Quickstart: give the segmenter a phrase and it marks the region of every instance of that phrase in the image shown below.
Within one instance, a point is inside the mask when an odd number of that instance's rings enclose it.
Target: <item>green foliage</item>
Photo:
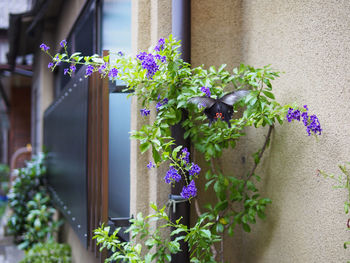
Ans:
[[[30,248],[36,243],[41,242],[45,242],[48,236],[52,235],[57,230],[60,223],[54,220],[53,217],[55,210],[52,205],[47,189],[44,183],[44,176],[46,169],[43,163],[45,155],[39,154],[26,164],[26,167],[17,170],[17,176],[8,195],[9,201],[9,206],[13,212],[8,221],[8,225],[9,233],[14,235],[17,243],[20,243],[19,248],[24,249]]]
[[[349,214],[350,204],[350,162],[346,162],[346,164],[344,165],[338,165],[339,169],[341,170],[341,174],[337,175],[332,174],[328,174],[325,172],[319,169],[319,173],[325,177],[323,178],[327,178],[332,180],[336,182],[338,184],[334,186],[334,188],[339,189],[346,189],[348,196],[347,200],[344,203],[344,210],[346,214]],[[350,245],[350,241],[346,241],[343,245],[345,249]],[[349,230],[350,226],[350,218],[348,220],[347,227]]]
[[[264,219],[267,206],[272,200],[260,196],[256,183],[261,179],[255,172],[266,149],[269,145],[272,129],[277,124],[283,124],[288,110],[293,105],[280,105],[275,99],[272,83],[280,74],[269,66],[258,68],[242,64],[232,70],[227,70],[225,64],[217,68],[212,66],[207,69],[202,66],[194,68],[180,58],[179,48],[181,43],[169,36],[164,45],[156,51],[150,49],[150,57],[162,56],[166,60],[155,62],[158,68],[151,77],[139,58],[119,56],[111,63],[104,64],[109,61],[109,56],[100,59],[96,55],[82,58],[78,53],[69,56],[65,48],[65,54],[55,54],[54,62],[66,62],[73,65],[78,64],[93,65],[93,71],[101,70],[105,66],[103,77],[107,77],[109,69],[119,69],[118,78],[128,85],[126,90],[134,91],[129,95],[137,96],[143,106],[156,111],[154,123],[143,125],[140,130],[132,132],[131,137],[140,141],[140,149],[142,153],[152,150],[153,159],[157,166],[167,161],[179,171],[188,184],[195,176],[189,174],[190,166],[185,164],[179,153],[182,146],[174,147],[174,139],[171,133],[171,127],[176,124],[181,124],[185,131],[184,137],[189,139],[196,150],[203,154],[210,168],[205,177],[207,181],[204,188],[213,190],[217,199],[206,206],[207,210],[199,215],[194,227],[188,230],[179,223],[172,224],[162,210],[155,209],[157,214],[143,218],[140,214],[134,221],[130,229],[132,236],[139,235],[141,240],[145,240],[146,249],[139,243],[122,243],[117,238],[118,229],[110,236],[108,227],[102,227],[96,230],[95,237],[101,246],[110,250],[115,254],[108,261],[149,262],[153,260],[160,262],[170,261],[170,252],[176,253],[178,250],[177,241],[166,243],[158,233],[165,227],[175,227],[192,249],[191,262],[215,262],[215,248],[212,243],[228,234],[233,236],[236,226],[241,225],[244,231],[249,232],[257,217]],[[250,171],[246,171],[246,176],[242,178],[232,173],[223,174],[214,164],[214,159],[221,157],[224,149],[235,148],[237,141],[246,134],[244,132],[247,127],[259,128],[268,126],[268,131],[264,145],[253,154],[253,166]],[[210,89],[212,98],[218,98],[234,90],[249,90],[250,94],[233,105],[234,115],[230,122],[231,128],[220,119],[209,127],[203,109],[188,102],[190,98],[206,95],[201,91],[201,86]],[[163,219],[166,223],[152,232],[146,222],[151,218],[157,220]],[[154,254],[149,254],[150,248],[155,248]],[[141,251],[145,251],[146,257],[143,258]],[[165,98],[168,103],[161,103]],[[157,102],[157,110],[153,108]]]
[[[0,164],[0,195],[6,195],[8,193],[9,179],[10,171],[8,165],[4,164]]]
[[[200,219],[191,229],[181,223],[181,218],[174,222],[169,219],[164,207],[160,209],[155,205],[151,204],[152,208],[156,213],[145,217],[144,218],[140,212],[136,218],[130,220],[131,225],[126,232],[130,232],[132,241],[128,242],[119,241],[118,234],[121,228],[117,228],[112,234],[110,228],[103,225],[94,231],[95,235],[94,238],[100,246],[100,250],[107,249],[113,253],[105,262],[118,262],[145,263],[156,262],[158,263],[171,262],[171,254],[177,254],[180,250],[180,240],[184,240],[188,243],[191,253],[191,262],[214,262],[210,248],[214,243],[220,240],[218,236],[212,233],[211,229],[212,223],[205,223],[205,218]],[[174,229],[169,236],[175,236],[174,240],[170,241],[168,236],[164,237],[164,229],[170,228]],[[154,228],[154,224],[158,224],[158,227]],[[142,246],[140,240],[144,242]]]
[[[24,259],[19,262],[21,263],[71,263],[71,250],[68,244],[60,244],[51,240],[44,243],[39,243],[35,244],[32,248],[27,251]]]

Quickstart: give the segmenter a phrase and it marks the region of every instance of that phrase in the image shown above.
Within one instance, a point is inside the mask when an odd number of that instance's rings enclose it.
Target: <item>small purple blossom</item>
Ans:
[[[41,50],[46,52],[47,51],[51,48],[50,47],[43,43],[39,46],[41,49]]]
[[[75,72],[76,70],[76,66],[75,65],[71,65],[70,68],[71,72]]]
[[[104,64],[99,67],[99,72],[100,74],[104,74],[106,69],[108,65],[108,64],[106,61]]]
[[[187,185],[189,186],[184,186],[181,193],[181,196],[186,199],[189,199],[196,196],[197,194],[197,188],[196,188],[194,180],[193,180]]]
[[[67,42],[66,40],[62,40],[60,43],[60,46],[63,48],[66,46]]]
[[[146,116],[150,114],[150,110],[148,110],[145,108],[140,110],[141,116]]]
[[[165,40],[164,38],[160,38],[158,41],[158,43],[154,50],[158,52],[159,52],[159,51],[164,49]]]
[[[64,75],[66,75],[69,71],[68,67],[67,69],[66,67],[64,70]]]
[[[156,110],[159,111],[160,107],[167,104],[168,102],[168,98],[165,98],[161,101],[156,102],[158,103],[156,105]],[[158,100],[160,99],[160,96],[158,96]]]
[[[191,176],[196,175],[198,175],[201,170],[201,168],[196,164],[192,163],[192,165],[189,171],[189,173]]]
[[[202,86],[204,87],[201,87],[201,91],[205,93],[207,97],[210,97],[211,95],[210,89],[206,87]]]
[[[154,165],[152,162],[151,160],[148,165],[147,163],[147,168],[150,169],[155,167],[155,163]]]
[[[48,64],[48,68],[51,68],[55,65],[51,62],[49,63]]]
[[[86,70],[85,76],[87,77],[91,75],[94,71],[94,67],[92,65],[88,65],[86,69]]]
[[[189,163],[189,159],[190,153],[189,153],[187,148],[186,147],[182,149],[182,153],[181,154],[180,159],[186,161],[184,162]]]
[[[178,172],[174,167],[170,167],[170,168],[167,172],[165,178],[164,176],[165,182],[165,183],[170,184],[175,182],[179,182],[181,180],[181,176]]]
[[[109,72],[109,77],[113,78],[117,77],[118,73],[118,70],[116,68],[112,68]]]
[[[124,56],[124,53],[121,51],[120,50],[117,54],[120,56]]]
[[[155,58],[159,60],[163,63],[167,62],[166,61],[166,56],[162,56],[158,54],[157,55],[156,53]]]

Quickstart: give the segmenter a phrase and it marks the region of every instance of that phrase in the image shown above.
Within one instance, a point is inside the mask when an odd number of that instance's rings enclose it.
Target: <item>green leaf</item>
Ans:
[[[156,164],[159,164],[161,161],[161,157],[157,150],[156,151],[155,147],[152,147],[152,152],[153,158]]]
[[[141,144],[140,145],[140,150],[142,154],[146,152],[151,146],[151,143],[147,141],[148,142],[145,142]]]
[[[177,155],[179,151],[180,151],[183,146],[181,145],[179,146],[178,146],[173,150],[172,155],[172,157],[175,161],[177,159]]]
[[[249,225],[245,223],[242,223],[242,226],[244,231],[249,233],[250,231],[251,233],[251,229]]]

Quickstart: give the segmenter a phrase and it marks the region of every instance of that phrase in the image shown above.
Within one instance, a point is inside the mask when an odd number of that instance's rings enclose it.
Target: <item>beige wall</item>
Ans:
[[[350,100],[349,78],[350,60],[350,1],[292,1],[282,0],[251,1],[195,0],[192,4],[192,61],[195,66],[204,63],[208,65],[225,63],[232,67],[240,62],[258,66],[272,64],[273,68],[286,72],[273,85],[277,100],[283,103],[296,102],[300,105],[307,104],[311,112],[317,114],[324,130],[318,141],[307,135],[302,123],[286,123],[282,128],[279,124],[274,131],[270,149],[266,152],[262,165],[258,172],[263,178],[259,187],[264,195],[271,198],[273,203],[267,210],[267,219],[263,222],[259,221],[250,234],[239,232],[233,241],[226,242],[225,250],[232,255],[225,257],[228,262],[343,262],[350,259],[349,251],[343,249],[343,242],[349,239],[346,227],[347,218],[343,211],[343,203],[346,199],[346,191],[332,189],[330,182],[316,175],[316,169],[321,169],[331,172],[337,172],[337,164],[349,160]],[[231,152],[219,161],[226,171],[241,175],[252,166],[251,156],[262,144],[262,136],[266,131],[248,129],[247,138],[240,142],[235,152]],[[249,163],[242,164],[242,156],[247,159]]]
[[[150,153],[140,154],[139,147],[139,143],[135,140],[131,140],[131,160],[130,183],[131,187],[130,192],[130,211],[131,215],[136,215],[139,211],[146,215],[152,213],[148,203],[153,202],[161,206],[166,204],[170,191],[170,187],[164,184],[164,177],[167,167],[163,165],[157,169],[148,170],[146,166],[150,160],[154,161]],[[159,38],[168,36],[171,32],[171,0],[158,1],[156,0],[136,0],[132,2],[132,51],[134,55],[142,51],[148,50],[149,46],[155,46]],[[145,118],[140,115],[141,104],[140,106],[134,97],[132,103],[131,130],[139,129],[150,118]],[[151,119],[155,117],[153,109]]]

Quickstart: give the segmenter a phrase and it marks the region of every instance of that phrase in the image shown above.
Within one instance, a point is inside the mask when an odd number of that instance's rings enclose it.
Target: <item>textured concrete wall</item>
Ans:
[[[350,1],[296,1],[279,0],[257,1],[192,0],[192,64],[218,65],[224,63],[233,66],[241,62],[257,66],[272,64],[274,68],[286,72],[273,85],[277,100],[282,103],[296,102],[300,105],[307,104],[311,112],[317,114],[324,130],[318,141],[312,137],[308,137],[301,123],[287,123],[282,127],[278,124],[274,132],[270,148],[266,153],[258,172],[263,178],[259,187],[264,195],[271,198],[273,203],[267,210],[267,221],[257,223],[250,234],[238,232],[235,239],[226,241],[227,262],[346,262],[350,257],[350,253],[341,246],[349,239],[346,227],[347,218],[343,211],[343,204],[347,196],[345,191],[332,189],[331,182],[315,175],[317,168],[337,173],[337,164],[349,160],[350,96],[349,82],[350,56]],[[247,138],[240,142],[234,152],[228,152],[225,158],[218,161],[226,171],[241,175],[252,166],[251,156],[262,144],[262,137],[266,130],[248,129]],[[241,163],[242,157],[247,159],[246,164]]]
[[[141,155],[139,149],[139,143],[135,140],[131,140],[131,161],[130,182],[131,186],[130,197],[131,215],[136,215],[139,211],[146,215],[152,213],[148,203],[153,202],[161,206],[165,205],[170,191],[170,187],[164,184],[164,177],[167,167],[163,165],[157,169],[148,170],[146,166],[150,160],[154,161],[150,152]],[[159,38],[168,36],[171,32],[171,0],[158,1],[156,0],[136,0],[132,2],[132,48],[134,56],[141,51],[147,51],[149,47],[156,45]],[[155,106],[151,110],[151,114],[150,118],[145,118],[140,115],[141,106],[137,101],[134,97],[131,106],[131,130],[141,129],[139,128],[149,120],[155,119]]]

